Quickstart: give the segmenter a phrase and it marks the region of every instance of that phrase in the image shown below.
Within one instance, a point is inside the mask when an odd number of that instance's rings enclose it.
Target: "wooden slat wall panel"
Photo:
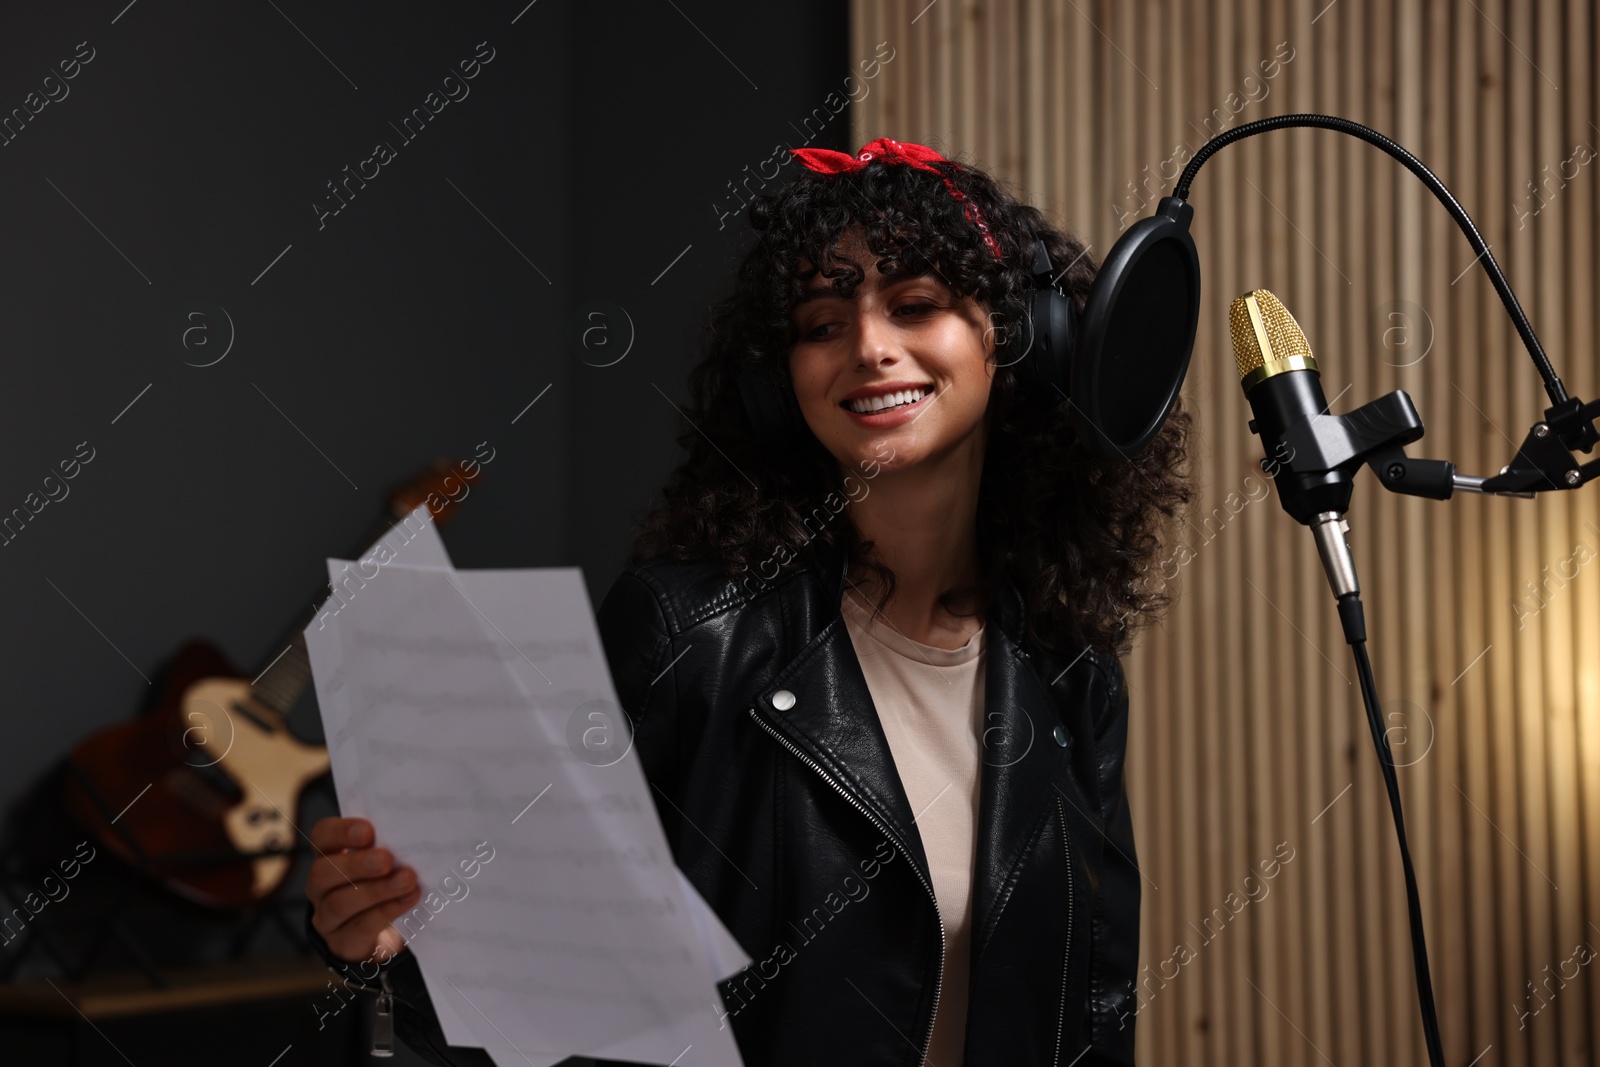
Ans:
[[[1192,192],[1207,301],[1185,398],[1197,421],[1193,469],[1201,497],[1172,537],[1193,549],[1173,612],[1127,658],[1134,713],[1127,774],[1145,881],[1138,1045],[1141,1065],[1424,1063],[1394,831],[1350,663],[1310,538],[1269,497],[1230,514],[1222,501],[1265,488],[1228,344],[1225,308],[1238,293],[1263,285],[1282,295],[1310,336],[1337,412],[1401,387],[1415,398],[1429,432],[1412,454],[1454,458],[1464,472],[1489,474],[1505,463],[1546,400],[1528,358],[1458,230],[1418,182],[1376,150],[1333,134],[1301,130],[1238,144],[1207,165]],[[1316,0],[1308,5],[1216,0],[855,0],[852,55],[889,40],[898,53],[853,115],[855,143],[886,135],[930,144],[992,170],[1089,243],[1096,259],[1173,184],[1176,168],[1214,132],[1274,114],[1313,110],[1348,116],[1394,136],[1438,172],[1477,219],[1572,394],[1592,399],[1600,385],[1595,302],[1600,165],[1581,162],[1600,139],[1599,19],[1581,0]],[[1451,1063],[1564,1065],[1600,1062],[1600,977],[1573,957],[1580,945],[1600,950],[1600,500],[1592,489],[1531,502],[1463,497],[1442,503],[1387,495],[1363,472],[1351,507],[1351,540],[1361,570],[1378,682],[1396,752],[1423,897],[1446,1051]],[[1281,841],[1296,852],[1270,881],[1258,869]],[[1233,915],[1225,907],[1253,886],[1260,896]],[[1194,954],[1171,978],[1178,945]]]

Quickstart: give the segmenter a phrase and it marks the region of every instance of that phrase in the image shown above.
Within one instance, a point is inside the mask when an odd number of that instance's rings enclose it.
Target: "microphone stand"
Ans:
[[[1472,245],[1543,379],[1551,405],[1528,433],[1513,459],[1494,477],[1460,475],[1450,461],[1407,457],[1404,446],[1423,437],[1423,424],[1409,395],[1398,389],[1342,415],[1317,414],[1287,427],[1281,438],[1293,448],[1292,476],[1302,485],[1342,482],[1347,506],[1350,479],[1365,464],[1391,492],[1446,500],[1456,491],[1528,498],[1543,490],[1572,490],[1600,476],[1600,458],[1579,465],[1574,452],[1590,452],[1600,441],[1600,403],[1569,398],[1486,242],[1457,200],[1431,171],[1401,146],[1372,129],[1339,117],[1296,113],[1248,123],[1218,135],[1199,149],[1162,207],[1185,205],[1195,175],[1207,159],[1229,143],[1270,130],[1301,127],[1329,129],[1359,138],[1386,151],[1420,179],[1451,214]],[[1415,971],[1426,1046],[1432,1067],[1445,1067],[1430,977],[1419,892],[1405,832],[1400,791],[1366,644],[1365,621],[1354,560],[1345,537],[1349,527],[1342,510],[1317,512],[1309,521],[1334,596],[1346,642],[1352,647],[1368,721],[1388,794],[1404,870]]]

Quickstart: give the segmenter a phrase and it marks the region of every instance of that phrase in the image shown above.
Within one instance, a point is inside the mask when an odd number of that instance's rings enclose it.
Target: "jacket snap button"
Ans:
[[[1069,743],[1069,738],[1067,733],[1061,725],[1057,725],[1054,730],[1053,735],[1056,742],[1060,747],[1067,747]]]
[[[795,703],[795,697],[793,693],[785,689],[777,691],[772,698],[772,703],[775,708],[781,711],[786,711],[793,707]]]

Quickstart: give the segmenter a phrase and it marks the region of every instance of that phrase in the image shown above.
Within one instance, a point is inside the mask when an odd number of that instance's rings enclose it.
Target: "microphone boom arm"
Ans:
[[[1385,489],[1395,493],[1444,500],[1457,491],[1531,499],[1539,491],[1575,489],[1600,476],[1600,458],[1580,465],[1564,443],[1580,435],[1579,427],[1600,417],[1600,401],[1585,403],[1574,398],[1546,409],[1545,420],[1534,424],[1510,463],[1493,478],[1459,474],[1453,462],[1407,456],[1404,446],[1423,437],[1424,427],[1410,396],[1403,390],[1395,390],[1343,415],[1319,414],[1286,427],[1282,440],[1291,448],[1287,471],[1301,479],[1339,470],[1351,472],[1365,463]]]
[[[1579,427],[1600,417],[1600,400],[1585,404],[1574,398],[1546,409],[1545,421],[1534,423],[1511,462],[1493,478],[1459,474],[1451,461],[1407,457],[1401,441],[1368,451],[1364,460],[1384,487],[1393,492],[1435,499],[1449,499],[1454,491],[1532,499],[1538,491],[1573,490],[1600,476],[1600,458],[1580,465],[1564,443],[1580,433]]]

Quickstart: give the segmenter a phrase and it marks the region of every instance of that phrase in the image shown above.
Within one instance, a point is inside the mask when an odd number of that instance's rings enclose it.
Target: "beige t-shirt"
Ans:
[[[985,633],[982,628],[960,649],[944,649],[916,642],[893,628],[884,616],[873,616],[871,603],[847,590],[841,610],[915,819],[929,864],[933,887],[945,932],[945,955],[941,990],[927,1062],[937,1067],[961,1067],[968,1001],[972,888],[980,794],[980,745],[985,668]]]

